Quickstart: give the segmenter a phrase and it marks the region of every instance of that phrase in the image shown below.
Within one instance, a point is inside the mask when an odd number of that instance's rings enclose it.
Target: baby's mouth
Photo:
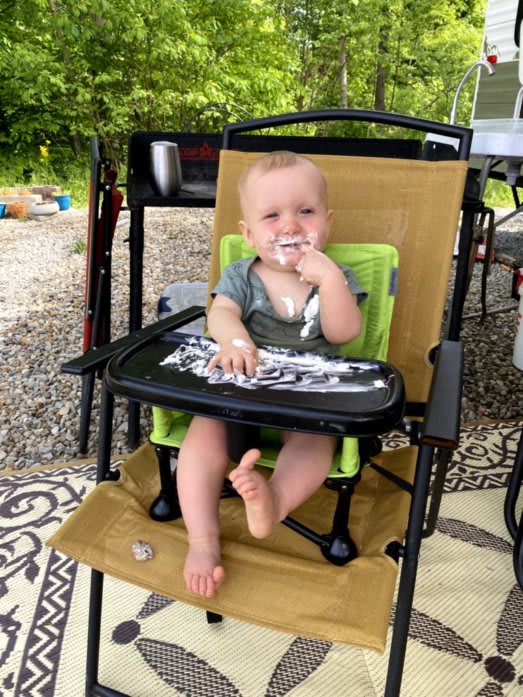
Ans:
[[[282,250],[286,252],[301,251],[303,245],[309,245],[311,241],[300,238],[291,238],[287,239],[277,239],[273,241],[274,247],[278,250]]]

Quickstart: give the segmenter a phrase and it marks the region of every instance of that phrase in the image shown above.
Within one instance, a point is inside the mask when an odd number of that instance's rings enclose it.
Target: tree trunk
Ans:
[[[348,104],[347,83],[347,56],[346,45],[347,41],[345,35],[340,38],[339,60],[340,76],[339,80],[340,84],[340,108],[347,108]]]
[[[380,28],[376,72],[375,99],[374,110],[385,111],[386,78],[387,78],[386,58],[388,53],[389,35],[387,21]]]

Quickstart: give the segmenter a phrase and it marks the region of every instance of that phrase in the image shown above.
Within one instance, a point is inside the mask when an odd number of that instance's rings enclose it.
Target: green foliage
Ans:
[[[58,148],[48,147],[49,156],[43,159],[38,148],[27,149],[23,156],[13,157],[7,149],[0,150],[0,188],[18,185],[35,186],[47,184],[59,186],[62,190],[71,194],[72,205],[77,208],[88,206],[89,192],[90,162],[87,155],[75,158],[71,152],[65,148]]]
[[[306,109],[345,106],[362,109],[381,109],[444,121],[448,119],[453,94],[466,68],[480,56],[485,0],[438,0],[365,0],[332,0],[329,4],[319,0],[279,0],[279,11],[286,19],[288,32],[294,37],[299,55],[300,105]],[[462,98],[463,113],[470,109],[470,93]],[[341,79],[346,72],[346,100],[342,94]]]
[[[511,188],[503,181],[489,179],[486,184],[484,199],[487,205],[496,208],[505,208],[503,207],[514,209],[515,204]]]
[[[99,134],[106,155],[116,162],[122,161],[129,134],[137,130],[180,130],[196,111],[210,102],[232,102],[242,106],[255,115],[292,108],[292,75],[285,45],[280,39],[281,21],[273,14],[270,5],[254,0],[178,0],[157,0],[152,4],[143,0],[60,0],[27,0],[11,7],[12,20],[0,54],[0,141],[17,150],[17,154],[25,156],[27,148],[49,140],[52,145],[67,146],[76,155],[86,150],[89,137],[94,133]],[[202,128],[221,129],[223,122],[210,114],[202,120]]]
[[[75,207],[87,200],[89,173],[89,137],[98,134],[105,154],[118,167],[125,163],[127,138],[135,131],[174,131],[188,129],[219,133],[226,121],[290,111],[340,107],[380,109],[447,121],[453,94],[465,70],[479,57],[486,0],[233,0],[95,0],[26,0],[2,3],[2,34],[0,38],[0,183],[57,183],[72,191]],[[359,136],[372,132],[364,125],[332,124],[320,126],[318,131]],[[473,80],[461,97],[458,119],[468,124],[473,92]],[[314,126],[303,126],[299,132],[314,133]]]

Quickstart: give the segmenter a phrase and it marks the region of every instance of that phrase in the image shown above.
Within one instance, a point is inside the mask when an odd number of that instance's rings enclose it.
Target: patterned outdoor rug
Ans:
[[[461,447],[449,471],[437,532],[423,543],[402,692],[403,697],[490,697],[523,695],[523,595],[515,581],[512,566],[512,544],[502,518],[505,488],[512,466],[522,424],[489,424],[463,429]],[[370,697],[383,694],[388,657],[318,640],[295,637],[228,619],[220,624],[207,625],[204,612],[106,578],[100,680],[133,697],[184,695],[188,697]],[[0,697],[79,697],[84,694],[86,627],[90,570],[44,546],[47,539],[95,485],[95,466],[86,463],[0,475]]]

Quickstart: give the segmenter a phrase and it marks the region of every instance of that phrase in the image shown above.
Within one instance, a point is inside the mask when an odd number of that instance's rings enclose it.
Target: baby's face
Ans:
[[[246,180],[243,199],[244,220],[240,221],[240,228],[247,243],[255,248],[262,261],[273,268],[278,268],[282,270],[295,269],[302,256],[304,246],[310,245],[321,251],[326,245],[332,218],[332,211],[328,211],[326,207],[324,187],[320,174],[312,164],[305,162],[297,165],[260,174],[255,171]]]

